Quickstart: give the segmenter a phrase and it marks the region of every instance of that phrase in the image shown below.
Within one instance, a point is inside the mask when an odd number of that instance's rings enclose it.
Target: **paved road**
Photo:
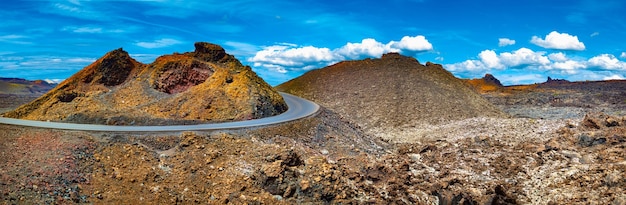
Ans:
[[[319,111],[319,105],[313,102],[285,93],[281,93],[288,106],[288,110],[280,115],[258,119],[242,121],[219,123],[192,125],[155,126],[119,126],[107,125],[81,124],[50,122],[27,120],[23,120],[11,118],[4,118],[0,117],[0,124],[6,124],[45,128],[71,130],[94,131],[107,131],[130,132],[147,132],[170,131],[189,131],[210,130],[229,129],[260,126],[276,124],[295,120],[310,116]]]

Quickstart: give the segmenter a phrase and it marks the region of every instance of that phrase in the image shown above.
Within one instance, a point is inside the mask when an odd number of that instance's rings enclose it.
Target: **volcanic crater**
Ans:
[[[4,114],[5,117],[35,120],[46,120],[62,122],[119,125],[157,125],[192,124],[256,119],[276,115],[287,110],[287,106],[281,95],[253,72],[249,66],[244,66],[233,56],[227,53],[221,46],[204,42],[195,43],[195,51],[161,56],[150,64],[143,64],[137,61],[121,48],[112,51],[61,83],[55,88],[32,102]]]

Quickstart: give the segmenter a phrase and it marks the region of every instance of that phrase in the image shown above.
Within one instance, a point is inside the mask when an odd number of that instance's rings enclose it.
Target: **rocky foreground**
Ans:
[[[4,159],[0,164],[0,199],[6,203],[256,203],[283,204],[304,203],[447,204],[626,204],[626,153],[626,118],[597,114],[589,115],[580,121],[558,122],[549,120],[476,118],[460,122],[461,126],[439,127],[431,132],[432,136],[418,142],[387,142],[368,136],[330,111],[325,110],[314,117],[278,126],[249,130],[222,132],[193,132],[162,134],[94,133],[57,131],[1,125],[4,137],[0,141],[0,156]],[[468,131],[479,129],[492,130],[481,134],[458,134],[463,127]]]

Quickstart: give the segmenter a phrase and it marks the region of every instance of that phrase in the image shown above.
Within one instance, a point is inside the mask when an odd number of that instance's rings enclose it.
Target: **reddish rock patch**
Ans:
[[[154,71],[157,73],[155,77],[156,79],[152,86],[159,91],[172,94],[183,92],[189,88],[195,86],[204,82],[214,73],[214,69],[207,64],[196,60],[187,60],[185,61],[173,61],[166,63],[160,70]]]

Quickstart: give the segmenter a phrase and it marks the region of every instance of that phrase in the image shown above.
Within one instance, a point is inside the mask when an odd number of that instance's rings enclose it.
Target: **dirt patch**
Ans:
[[[3,134],[0,144],[0,156],[3,160],[0,163],[0,200],[10,203],[68,203],[86,202],[88,197],[82,193],[83,185],[88,184],[91,177],[89,174],[91,167],[89,162],[95,145],[88,135],[73,133],[71,137],[65,132],[42,130],[22,131],[22,129],[10,126],[2,126]]]

